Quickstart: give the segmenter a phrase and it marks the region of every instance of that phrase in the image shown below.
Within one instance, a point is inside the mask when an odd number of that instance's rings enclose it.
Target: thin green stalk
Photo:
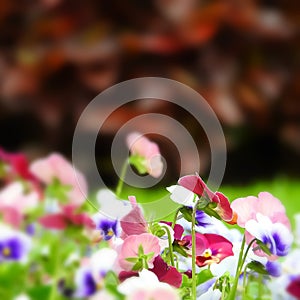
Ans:
[[[116,195],[119,199],[120,198],[124,183],[124,180],[126,175],[128,164],[129,164],[128,159],[124,162],[124,163],[122,167],[120,176],[117,186],[116,191]]]
[[[58,244],[59,243],[59,239],[58,238],[55,242],[54,249],[56,250],[54,254],[54,272],[52,285],[50,293],[48,300],[55,300],[58,298],[57,291],[58,282],[59,278],[58,273],[60,265],[60,257],[59,248],[60,248]]]
[[[243,277],[243,295],[242,299],[246,298],[246,275],[247,265],[245,269],[244,268]]]
[[[256,240],[257,239],[253,239],[249,244],[246,250],[244,256],[243,254],[245,246],[245,234],[242,241],[242,243],[237,267],[237,271],[236,271],[234,283],[231,289],[231,291],[227,300],[235,300],[235,297],[237,289],[238,284],[239,276],[240,275],[244,264],[247,257],[249,251],[252,245]]]
[[[196,294],[196,237],[195,226],[196,220],[197,202],[193,209],[192,216],[191,232],[192,238],[192,298],[190,299],[195,300],[196,300],[197,295]]]
[[[172,228],[174,229],[174,227],[175,227],[179,212],[180,212],[181,207],[176,210],[172,224]]]
[[[240,272],[241,268],[241,264],[243,259],[243,255],[245,244],[245,236],[244,234],[241,246],[241,250],[240,250],[238,262],[235,277],[234,282],[231,289],[229,296],[227,300],[235,300],[236,291],[237,289]]]
[[[163,227],[166,231],[168,236],[169,250],[169,254],[172,267],[173,266],[175,266],[174,258],[173,249],[171,235],[169,228],[166,226],[162,226],[162,229]]]

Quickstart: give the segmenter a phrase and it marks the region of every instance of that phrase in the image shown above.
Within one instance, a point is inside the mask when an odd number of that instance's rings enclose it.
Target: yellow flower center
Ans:
[[[9,247],[5,247],[2,251],[2,254],[5,256],[9,256],[11,253],[11,251]]]
[[[202,257],[203,256],[206,258],[211,257],[212,253],[211,249],[206,249],[203,253]]]
[[[114,233],[112,229],[109,229],[107,233],[107,236],[111,236],[110,237],[114,235]]]

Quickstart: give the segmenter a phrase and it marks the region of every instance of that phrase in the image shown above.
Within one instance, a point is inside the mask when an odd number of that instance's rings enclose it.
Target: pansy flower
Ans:
[[[133,132],[127,136],[126,142],[129,149],[130,149],[131,155],[130,160],[129,158],[130,163],[134,165],[141,174],[147,173],[153,177],[158,178],[162,173],[163,169],[163,165],[159,148],[156,143],[152,142],[141,134],[137,132]]]
[[[286,256],[290,249],[293,241],[293,237],[290,231],[286,226],[281,223],[274,223],[267,217],[257,212],[256,220],[250,220],[246,222],[245,227],[247,231],[251,236],[256,238],[261,241],[266,245],[272,256],[268,259],[276,259],[277,256]],[[255,253],[260,256],[266,256],[265,252],[258,248]],[[258,244],[255,243],[254,242],[254,250]]]
[[[198,200],[201,198],[205,201],[204,209],[210,206],[209,209],[211,210],[221,217],[224,221],[234,223],[234,215],[230,205],[229,201],[226,196],[219,192],[212,192],[204,182],[199,175],[189,175],[179,178],[178,185],[177,185],[167,189],[172,193],[170,197],[172,200],[185,206],[190,206],[194,207]]]
[[[28,254],[31,248],[31,241],[29,237],[22,233],[17,231],[15,231],[5,227],[1,227],[0,230],[1,230],[0,245],[0,262],[3,261],[22,261],[26,260]]]
[[[283,256],[287,255],[291,246],[293,239],[290,229],[290,223],[286,215],[285,209],[279,200],[269,193],[267,192],[261,192],[257,197],[251,196],[237,199],[232,202],[232,208],[237,214],[237,224],[246,229],[246,240],[248,244],[255,238],[261,241],[266,246],[270,253],[265,253],[256,242],[253,244],[253,248],[258,256],[266,256],[268,259],[273,260],[279,256]]]
[[[119,264],[121,268],[127,271],[135,270],[134,271],[140,270],[143,268],[153,268],[153,263],[155,258],[161,251],[158,237],[148,233],[145,233],[137,235],[131,235],[126,238],[121,246],[119,254]]]
[[[103,288],[103,281],[108,271],[113,270],[117,257],[117,253],[115,250],[107,248],[103,248],[94,253],[86,265],[84,265],[78,269],[75,275],[75,283],[76,287],[75,296],[78,297],[88,297],[95,294],[97,290]]]
[[[1,147],[0,149],[0,170],[1,168],[0,173],[0,178],[3,174],[6,180],[12,181],[11,180],[20,178],[26,180],[36,183],[37,180],[33,174],[29,169],[29,166],[28,161],[25,155],[20,153],[11,153],[4,151]]]
[[[297,299],[300,299],[300,275],[299,275],[290,282],[286,289],[288,293]]]
[[[155,259],[153,263],[153,268],[149,270],[156,274],[157,278],[158,276],[159,281],[167,283],[177,288],[181,287],[182,279],[182,274],[174,267],[170,266],[163,260],[161,256],[158,255]]]
[[[144,269],[139,273],[139,277],[131,277],[127,279],[118,286],[118,291],[127,297],[125,299],[132,300],[147,300],[151,299],[160,300],[180,300],[179,296],[176,290],[168,284],[163,282],[160,282],[155,274],[148,270]]]
[[[92,217],[92,218],[94,222],[95,226],[94,230],[99,231],[100,236],[100,240],[102,240],[102,239],[107,241],[111,239],[111,238],[115,236],[119,236],[120,231],[120,227],[119,222],[120,221],[109,218],[104,218],[106,217],[99,215],[101,214],[97,214]]]
[[[61,154],[54,153],[45,158],[39,159],[33,162],[30,166],[30,171],[43,183],[47,185],[54,184],[57,179],[60,184],[66,187],[66,193],[68,204],[80,207],[84,202],[86,198],[88,190],[86,181],[82,173],[75,169],[70,162],[67,161]]]
[[[234,254],[232,249],[233,247],[232,243],[223,237],[219,235],[213,234],[204,234],[196,233],[196,264],[200,267],[214,263],[219,263],[225,258],[229,256],[233,256]],[[181,240],[186,243],[184,246],[190,251],[192,244],[192,235],[187,235]]]
[[[60,212],[48,214],[43,216],[39,218],[39,223],[43,226],[50,229],[64,230],[66,227],[71,226],[77,226],[81,227],[94,228],[95,226],[94,222],[92,220],[87,213],[79,213],[76,211],[78,207],[70,205],[66,205],[62,207]]]
[[[39,199],[39,195],[36,191],[31,191],[27,193],[25,190],[25,186],[20,182],[14,182],[9,184],[0,191],[0,214],[2,214],[4,221],[16,227],[19,227],[24,218],[25,214],[34,209],[38,205]]]

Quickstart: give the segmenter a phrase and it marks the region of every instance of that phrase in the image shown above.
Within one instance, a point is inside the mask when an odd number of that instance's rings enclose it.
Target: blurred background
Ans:
[[[243,184],[262,179],[271,179],[281,175],[300,178],[300,41],[299,36],[300,2],[296,0],[242,0],[217,0],[213,1],[197,0],[155,0],[151,1],[93,0],[21,0],[15,1],[1,0],[0,7],[0,145],[7,150],[24,152],[32,159],[56,150],[71,158],[73,132],[82,111],[95,96],[112,85],[135,77],[158,76],[173,79],[186,84],[200,93],[215,111],[224,129],[228,151],[228,160],[224,182],[230,184]],[[209,164],[209,147],[198,124],[177,106],[157,100],[151,101],[136,101],[120,108],[112,114],[101,131],[105,142],[97,146],[97,159],[108,161],[102,171],[108,184],[115,184],[116,178],[109,160],[111,142],[118,129],[129,120],[142,113],[159,112],[170,116],[186,126],[196,141],[204,163],[201,175],[207,175]],[[179,175],[178,155],[167,138],[153,136],[162,149],[162,153],[169,163],[164,182],[174,182]],[[95,111],[95,122],[102,114]],[[152,124],[141,124],[141,131]],[[186,171],[195,172],[191,166],[186,166]]]

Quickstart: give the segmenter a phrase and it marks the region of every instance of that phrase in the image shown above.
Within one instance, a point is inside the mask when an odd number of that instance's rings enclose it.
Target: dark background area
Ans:
[[[127,1],[67,0],[14,1],[2,0],[0,6],[0,146],[11,151],[24,151],[31,159],[57,150],[70,158],[74,129],[81,112],[90,101],[103,90],[119,82],[136,77],[155,76],[170,78],[186,84],[200,93],[213,108],[224,128],[228,150],[228,160],[224,183],[240,183],[271,178],[282,174],[295,177],[300,176],[300,73],[299,64],[300,42],[299,37],[300,5],[298,0],[257,1],[251,0],[206,1],[186,0]],[[167,114],[186,126],[196,141],[202,153],[210,153],[198,124],[178,107],[156,101],[143,105],[142,101],[122,107],[113,114],[102,131],[105,143],[97,146],[96,152],[98,159],[108,161],[103,173],[108,183],[113,184],[116,179],[109,162],[110,145],[116,131],[127,121],[141,113],[158,112]],[[152,136],[160,145],[169,167],[164,181],[176,181],[178,174],[178,155],[166,137]],[[205,168],[200,172],[204,175],[209,171]],[[140,124],[147,127],[152,124]]]

